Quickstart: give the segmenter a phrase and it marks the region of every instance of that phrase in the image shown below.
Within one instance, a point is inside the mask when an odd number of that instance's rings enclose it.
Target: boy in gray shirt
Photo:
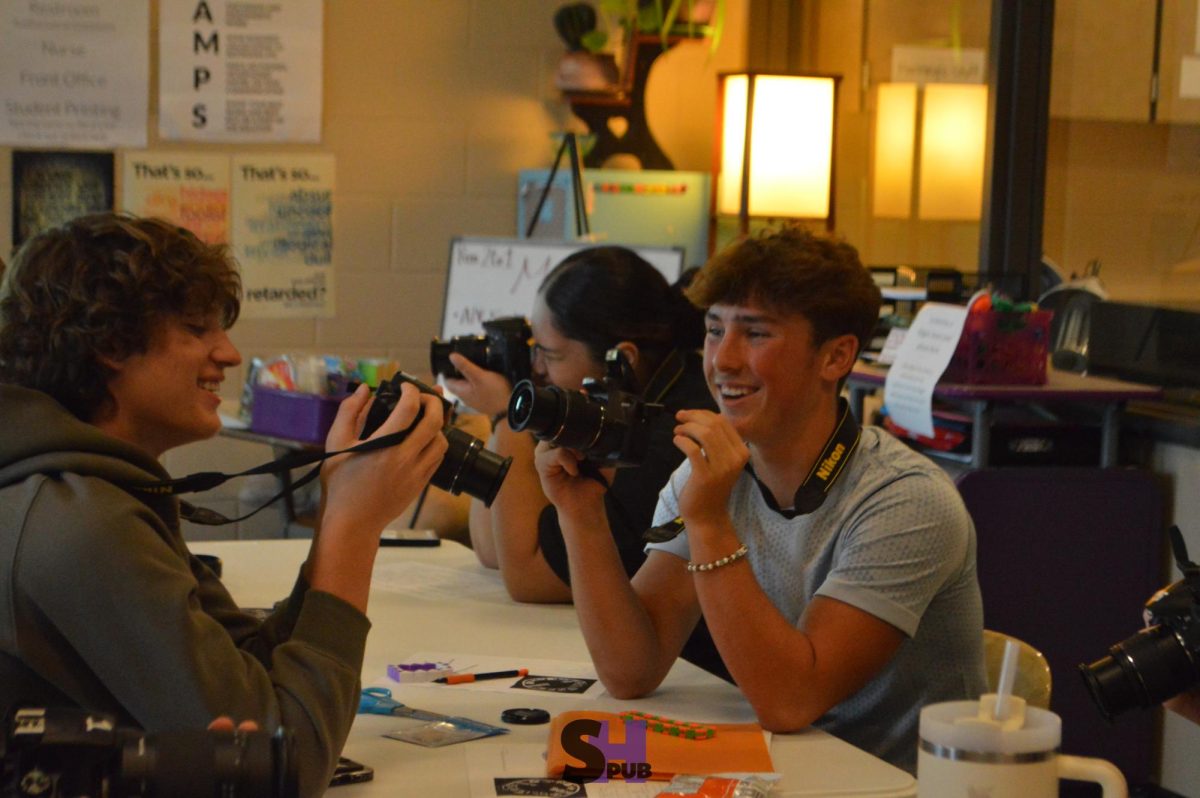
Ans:
[[[697,305],[708,308],[704,363],[706,378],[721,412],[680,410],[674,442],[688,458],[661,492],[654,531],[673,540],[649,545],[649,558],[632,580],[626,579],[607,537],[600,484],[579,474],[579,454],[543,444],[536,455],[544,490],[558,510],[568,549],[577,612],[600,679],[616,698],[647,695],[660,684],[692,627],[703,614],[727,667],[767,730],[788,733],[815,724],[905,769],[915,769],[918,709],[926,703],[974,697],[984,691],[981,601],[976,577],[974,528],[953,485],[935,466],[875,428],[860,430],[838,392],[877,319],[880,294],[851,246],[791,228],[737,243],[710,260],[688,294]]]

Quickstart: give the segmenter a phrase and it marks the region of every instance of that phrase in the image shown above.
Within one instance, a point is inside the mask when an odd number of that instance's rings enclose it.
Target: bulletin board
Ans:
[[[571,253],[595,244],[579,241],[548,241],[536,239],[458,237],[452,240],[441,332],[442,339],[463,335],[479,335],[483,321],[504,316],[529,316],[540,282],[550,270]],[[683,269],[684,249],[676,247],[633,246],[634,250],[662,273],[669,283],[676,282]]]

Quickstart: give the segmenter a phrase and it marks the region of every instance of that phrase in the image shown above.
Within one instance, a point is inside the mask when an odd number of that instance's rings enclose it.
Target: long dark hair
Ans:
[[[577,251],[558,264],[544,279],[538,293],[552,314],[554,325],[565,337],[583,342],[596,361],[603,361],[606,352],[621,341],[631,341],[655,363],[673,349],[695,349],[702,345],[704,336],[703,313],[684,297],[680,285],[671,285],[657,269],[632,250],[618,246],[600,246]]]

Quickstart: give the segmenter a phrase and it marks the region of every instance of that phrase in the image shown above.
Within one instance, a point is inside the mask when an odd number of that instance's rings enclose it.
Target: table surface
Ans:
[[[1161,387],[1128,382],[1111,378],[1084,375],[1047,368],[1047,383],[1040,385],[988,385],[953,383],[938,383],[934,389],[934,397],[976,400],[1008,400],[1098,402],[1108,402],[1138,399],[1150,400],[1162,397]],[[870,386],[881,386],[885,383],[888,369],[858,361],[848,378],[850,382]]]
[[[497,572],[481,568],[470,550],[451,541],[434,548],[383,547],[378,556],[368,612],[372,622],[364,663],[363,684],[386,683],[386,666],[420,651],[507,658],[518,668],[522,658],[590,662],[573,607],[566,605],[520,605],[508,599]],[[376,715],[358,715],[345,748],[345,755],[375,768],[375,781],[337,788],[330,795],[358,798],[369,796],[470,796],[468,762],[475,762],[477,779],[480,760],[496,759],[521,749],[544,750],[548,726],[510,726],[511,733],[438,748],[427,748],[382,737],[383,733],[420,724],[415,721]],[[605,694],[595,699],[540,693],[519,698],[475,685],[453,687],[391,684],[397,700],[419,708],[498,724],[501,710],[516,706],[538,706],[553,714],[578,709],[617,711],[632,709],[696,722],[752,722],[755,715],[736,688],[680,659],[655,694],[636,701],[618,701]],[[813,729],[772,737],[771,752],[776,767],[783,775],[781,796],[914,796],[916,784],[912,776],[828,734]],[[271,541],[195,542],[193,551],[222,557],[225,584],[242,607],[266,607],[286,595],[307,552],[308,541]]]

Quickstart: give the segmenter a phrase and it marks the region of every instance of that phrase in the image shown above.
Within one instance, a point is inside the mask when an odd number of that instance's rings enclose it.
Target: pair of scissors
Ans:
[[[449,719],[449,716],[413,708],[397,701],[392,696],[391,689],[384,687],[368,687],[362,690],[358,710],[359,714],[376,714],[409,717],[421,720],[440,721]]]

